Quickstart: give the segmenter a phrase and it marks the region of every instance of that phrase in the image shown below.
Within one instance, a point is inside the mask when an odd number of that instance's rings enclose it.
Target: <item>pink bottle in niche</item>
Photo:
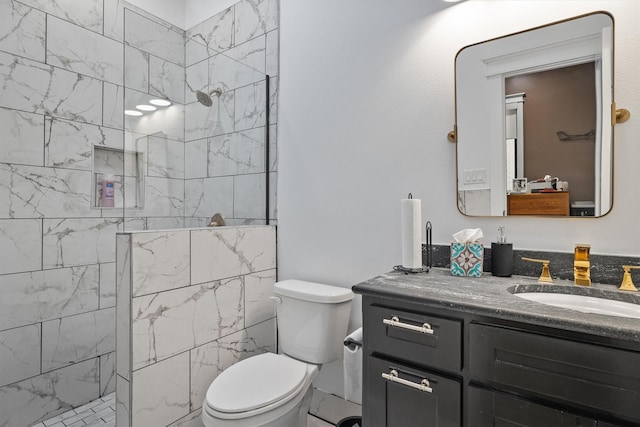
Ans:
[[[101,206],[104,207],[114,207],[114,176],[109,174],[105,174],[102,179]]]

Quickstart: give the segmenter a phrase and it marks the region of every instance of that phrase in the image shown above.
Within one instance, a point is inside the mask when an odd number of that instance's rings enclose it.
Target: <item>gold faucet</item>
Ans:
[[[622,265],[623,271],[624,271],[623,278],[622,282],[618,289],[624,291],[638,292],[638,289],[634,286],[630,272],[631,269],[640,269],[640,266]]]
[[[590,245],[586,244],[576,244],[574,254],[574,281],[576,285],[585,286],[591,286],[590,271],[590,260],[589,262]]]
[[[541,284],[546,284],[553,283],[553,280],[550,274],[549,266],[550,260],[534,259],[535,258],[522,257],[521,259],[525,261],[540,263],[542,264],[542,271],[540,276],[537,282]]]

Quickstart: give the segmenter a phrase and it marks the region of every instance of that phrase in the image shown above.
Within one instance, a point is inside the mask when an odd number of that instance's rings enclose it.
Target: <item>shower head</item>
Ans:
[[[215,94],[218,97],[220,97],[222,93],[222,89],[220,88],[216,88],[207,93],[200,91],[201,90],[196,91],[196,95],[197,101],[201,103],[203,105],[208,107],[212,106],[213,102],[211,96]]]

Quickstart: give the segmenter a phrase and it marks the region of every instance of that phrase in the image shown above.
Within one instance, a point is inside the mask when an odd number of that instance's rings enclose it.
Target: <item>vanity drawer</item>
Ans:
[[[400,359],[432,367],[456,372],[460,371],[462,363],[462,323],[458,321],[386,307],[376,306],[371,306],[364,314],[365,343],[371,351],[388,355]]]
[[[551,402],[567,403],[601,411],[614,413],[633,422],[640,422],[640,411],[638,407],[640,400],[640,354],[581,342],[575,342],[518,330],[480,324],[470,324],[469,371],[472,379],[490,385],[525,393],[547,399]]]
[[[364,401],[368,403],[363,406],[363,425],[370,427],[430,427],[434,426],[451,427],[461,427],[461,385],[459,381],[441,376],[428,371],[407,366],[373,356],[368,356],[365,364],[368,366]]]

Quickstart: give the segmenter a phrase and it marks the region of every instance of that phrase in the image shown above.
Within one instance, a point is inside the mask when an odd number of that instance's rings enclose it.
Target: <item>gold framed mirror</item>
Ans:
[[[456,160],[458,209],[462,214],[475,216],[538,215],[600,217],[610,211],[613,201],[613,127],[617,116],[626,115],[625,110],[616,111],[613,96],[614,20],[608,12],[594,12],[463,47],[457,54],[455,60],[456,126],[448,137],[457,143]]]

